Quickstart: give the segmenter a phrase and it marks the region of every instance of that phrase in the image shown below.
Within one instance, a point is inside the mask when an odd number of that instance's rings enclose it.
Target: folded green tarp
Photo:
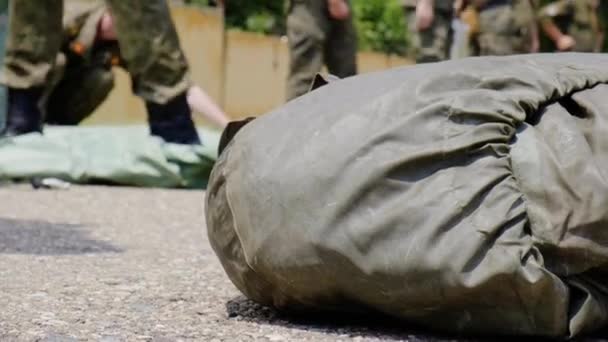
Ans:
[[[51,177],[74,183],[107,183],[146,187],[167,187],[200,188],[206,187],[210,172],[215,160],[219,133],[199,128],[199,133],[203,141],[203,146],[193,146],[164,143],[161,139],[150,136],[147,127],[134,126],[116,127],[105,126],[95,127],[46,127],[43,135],[36,133],[10,138],[0,139],[0,179],[9,180]]]
[[[437,330],[467,333],[573,336],[606,327],[608,320],[608,84],[608,55],[556,54],[503,57],[472,58],[403,68],[358,76],[330,83],[242,127],[220,156],[210,178],[206,210],[209,238],[230,279],[249,299],[286,310],[378,311]]]

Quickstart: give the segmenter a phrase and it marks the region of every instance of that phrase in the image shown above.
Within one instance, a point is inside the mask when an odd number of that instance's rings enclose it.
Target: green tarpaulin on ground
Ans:
[[[575,336],[606,327],[608,319],[608,55],[556,54],[476,58],[407,67],[348,78],[322,87],[248,124],[239,132],[218,159],[209,184],[206,210],[209,239],[231,280],[250,299],[285,310],[378,311],[436,330],[463,333],[534,335],[560,337]]]
[[[74,183],[107,183],[132,186],[155,187],[205,188],[207,184],[209,174],[216,158],[219,132],[199,128],[199,133],[203,141],[203,146],[193,146],[164,143],[161,139],[149,136],[147,126],[132,126],[116,127],[108,126],[90,127],[81,127],[46,127],[43,135],[36,133],[10,138],[0,139],[0,180],[30,179],[35,178],[51,177]]]

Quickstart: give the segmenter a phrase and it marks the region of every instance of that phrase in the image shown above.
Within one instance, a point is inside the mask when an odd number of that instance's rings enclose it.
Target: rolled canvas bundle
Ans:
[[[209,238],[231,281],[247,296],[257,302],[286,310],[377,311],[441,331],[467,333],[516,334],[570,337],[604,327],[608,319],[608,87],[608,55],[559,54],[475,58],[409,67],[353,77],[328,84],[244,126],[219,157],[209,182],[206,212]]]

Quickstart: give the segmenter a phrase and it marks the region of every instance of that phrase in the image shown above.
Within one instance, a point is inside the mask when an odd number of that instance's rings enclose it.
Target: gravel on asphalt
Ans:
[[[36,190],[24,185],[0,187],[0,327],[0,341],[174,341],[185,340],[208,341],[311,341],[444,340],[434,336],[416,333],[398,323],[375,317],[343,317],[339,315],[322,315],[306,317],[289,317],[245,299],[228,280],[210,246],[206,236],[204,214],[204,191],[146,189],[92,186],[73,186],[66,190]]]

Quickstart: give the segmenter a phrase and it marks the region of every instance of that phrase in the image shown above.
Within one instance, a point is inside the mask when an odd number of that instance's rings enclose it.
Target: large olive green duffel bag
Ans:
[[[464,333],[521,334],[569,337],[606,326],[608,317],[608,84],[608,55],[562,54],[468,59],[403,68],[349,78],[326,85],[243,127],[222,153],[211,175],[207,201],[207,221],[210,240],[232,282],[248,297],[263,304],[290,310],[375,310],[437,330]]]

